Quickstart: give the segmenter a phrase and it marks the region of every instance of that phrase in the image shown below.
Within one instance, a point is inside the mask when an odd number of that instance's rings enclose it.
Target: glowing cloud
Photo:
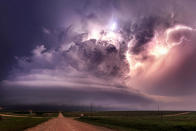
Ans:
[[[110,26],[111,31],[115,31],[117,28],[117,23],[116,22],[112,22]]]
[[[176,35],[180,38],[176,38],[175,34],[179,33],[180,32],[193,31],[194,29],[190,27],[182,25],[176,25],[176,26],[166,29],[163,33],[157,32],[155,34],[151,41],[148,42],[148,44],[143,46],[144,50],[138,54],[135,54],[130,51],[134,46],[135,42],[136,42],[135,37],[128,43],[128,48],[126,52],[125,53],[126,58],[129,64],[130,71],[129,75],[133,77],[139,73],[146,70],[150,71],[148,70],[158,70],[155,68],[159,68],[158,64],[156,63],[160,63],[160,59],[161,61],[165,60],[162,58],[166,57],[172,48],[183,43],[183,41],[187,39],[185,35],[184,34],[178,35]],[[153,61],[148,59],[152,57],[153,57]],[[151,65],[149,68],[149,64]]]

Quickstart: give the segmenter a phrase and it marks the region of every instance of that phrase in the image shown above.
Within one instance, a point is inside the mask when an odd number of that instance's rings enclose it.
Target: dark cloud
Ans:
[[[138,24],[134,25],[133,29],[133,33],[136,35],[134,35],[136,40],[137,41],[132,49],[132,52],[136,53],[136,54],[143,50],[142,48],[143,48],[142,46],[149,42],[153,37],[154,36],[155,26],[157,19],[158,18],[152,17],[148,17],[150,18],[145,18],[141,20],[141,24]]]
[[[132,106],[134,105],[138,105],[138,103],[142,105],[149,105],[153,103],[153,100],[138,93],[132,93],[128,91],[119,89],[110,90],[110,89],[88,88],[84,87],[75,89],[74,88],[50,87],[51,88],[45,87],[41,88],[29,87],[8,87],[4,88],[1,88],[2,95],[3,94],[4,94],[1,100],[0,101],[2,105],[13,105],[20,104],[18,105],[33,104],[43,104],[64,105],[84,105],[88,106],[89,104],[98,105],[96,106],[113,107],[113,108],[122,107],[120,108],[126,107],[126,105]]]

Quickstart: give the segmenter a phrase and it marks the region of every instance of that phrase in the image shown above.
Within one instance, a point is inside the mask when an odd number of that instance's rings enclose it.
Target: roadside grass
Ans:
[[[192,113],[176,116],[169,116],[167,117],[163,115],[182,113],[180,112],[152,112],[144,111],[140,112],[138,111],[134,111],[132,112],[95,112],[94,115],[86,115],[82,117],[77,118],[77,120],[101,126],[103,126],[114,129],[125,131],[160,131],[158,130],[165,131],[195,131],[196,129],[196,112],[190,112]]]
[[[7,112],[4,113],[0,112],[3,114],[7,114],[17,116],[24,116],[26,117],[21,117],[5,116],[1,116],[0,123],[0,131],[22,131],[28,128],[29,128],[33,127],[50,119],[57,116],[57,113],[46,113],[40,112],[42,113],[38,112],[40,113],[34,113],[31,115],[25,113]]]
[[[0,131],[21,131],[23,130],[34,126],[48,120],[48,118],[39,118],[23,117],[2,117],[4,118],[0,120]]]

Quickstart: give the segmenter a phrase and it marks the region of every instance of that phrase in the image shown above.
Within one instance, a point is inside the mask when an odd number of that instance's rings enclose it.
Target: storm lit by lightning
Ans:
[[[2,12],[8,12],[2,16],[4,21],[1,33],[4,38],[1,45],[2,53],[1,57],[3,60],[1,63],[2,75],[0,75],[0,94],[8,89],[4,100],[0,99],[0,102],[8,103],[15,102],[15,96],[18,97],[18,102],[28,103],[27,95],[28,88],[41,90],[46,93],[48,89],[59,90],[61,95],[57,94],[54,98],[52,93],[47,94],[48,98],[42,101],[44,103],[59,102],[60,104],[69,103],[73,100],[73,104],[84,104],[88,105],[92,102],[105,106],[118,104],[118,106],[131,107],[134,103],[138,109],[146,107],[144,103],[150,104],[159,101],[159,96],[161,102],[170,102],[170,100],[174,103],[180,99],[185,102],[184,97],[186,97],[187,101],[195,99],[196,57],[196,25],[195,8],[196,2],[193,0],[188,1],[182,0],[144,0],[140,1],[132,0],[86,0],[82,1],[76,0],[58,0],[45,3],[41,1],[32,2],[31,4],[20,2],[8,2]],[[13,89],[17,90],[17,88],[24,91],[21,96],[14,92],[10,94]],[[36,96],[42,98],[38,92],[34,94],[31,102],[37,102]],[[14,7],[11,11],[10,5]],[[176,105],[182,106],[178,102]],[[65,93],[61,91],[62,87]],[[167,109],[173,109],[168,107]]]
[[[182,44],[185,37],[182,36],[178,41],[176,41],[172,38],[173,36],[171,35],[174,35],[181,31],[190,31],[194,30],[194,29],[188,26],[182,25],[176,25],[159,32],[158,29],[155,33],[154,37],[149,41],[147,45],[143,46],[144,50],[138,54],[135,54],[131,52],[131,50],[134,46],[136,40],[134,34],[133,37],[130,41],[127,41],[127,49],[125,53],[124,53],[127,63],[128,61],[130,73],[129,71],[126,76],[132,76],[136,75],[140,72],[146,68],[148,68],[149,63],[142,59],[145,57],[153,57],[153,63],[150,64],[156,63],[156,61],[160,61],[160,57],[162,59],[167,56],[171,49],[176,46]],[[115,46],[118,50],[120,44],[123,40],[123,37],[121,33],[119,33],[119,30],[117,26],[117,23],[113,21],[113,22],[106,26],[104,27],[109,27],[109,29],[107,28],[102,27],[94,26],[89,34],[88,39],[95,39],[99,41],[105,41],[109,42]],[[155,66],[153,66],[153,68],[158,68]]]

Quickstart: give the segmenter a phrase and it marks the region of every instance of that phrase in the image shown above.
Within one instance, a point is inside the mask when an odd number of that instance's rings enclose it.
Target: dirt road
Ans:
[[[26,130],[27,131],[112,131],[111,129],[103,128],[105,127],[100,127],[96,126],[81,122],[74,120],[70,118],[66,118],[60,113],[59,112],[59,116],[56,118],[51,119],[48,121],[37,126]]]

